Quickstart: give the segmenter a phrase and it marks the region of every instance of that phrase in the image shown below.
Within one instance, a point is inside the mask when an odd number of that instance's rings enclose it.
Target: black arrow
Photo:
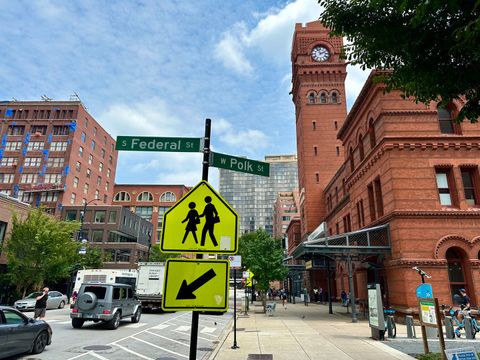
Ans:
[[[215,270],[211,269],[205,273],[195,280],[188,285],[185,279],[183,281],[180,288],[176,298],[177,300],[188,299],[196,299],[196,295],[192,293],[216,276]]]

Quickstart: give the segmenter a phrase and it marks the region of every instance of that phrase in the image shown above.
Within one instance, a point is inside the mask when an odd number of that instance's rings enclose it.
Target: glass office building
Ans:
[[[269,234],[273,235],[274,218],[274,204],[277,198],[278,192],[292,191],[298,188],[298,178],[297,159],[296,155],[274,155],[265,157],[265,161],[270,163],[270,177],[266,177],[227,170],[223,169],[219,169],[219,191],[223,198],[236,210],[240,217],[240,235],[260,229],[265,229]]]

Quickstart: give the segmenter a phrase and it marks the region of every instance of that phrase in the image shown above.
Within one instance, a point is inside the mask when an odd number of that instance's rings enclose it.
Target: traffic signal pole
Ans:
[[[205,133],[204,140],[203,157],[202,180],[207,181],[208,180],[210,149],[211,123],[211,119],[206,118],[205,123]],[[192,314],[191,337],[190,342],[190,347],[189,360],[196,360],[198,334],[199,316],[200,313],[197,311],[193,311]],[[197,259],[202,259],[203,255],[198,253],[196,256]]]

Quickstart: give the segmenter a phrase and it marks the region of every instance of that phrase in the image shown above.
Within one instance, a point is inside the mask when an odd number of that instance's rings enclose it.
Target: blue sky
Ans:
[[[111,135],[186,136],[203,137],[205,117],[212,118],[212,147],[214,151],[261,160],[268,154],[295,154],[295,116],[290,94],[291,84],[290,48],[295,23],[317,20],[321,9],[316,0],[277,1],[259,0],[232,1],[228,0],[177,1],[165,0],[76,0],[0,0],[1,9],[0,66],[0,100],[38,100],[44,94],[56,100],[68,100],[75,91],[91,113]],[[201,154],[120,152],[115,183],[196,184],[201,178]],[[349,67],[347,79],[347,102],[349,109],[367,76],[361,70]],[[218,183],[218,171],[211,167],[210,180],[214,186]]]

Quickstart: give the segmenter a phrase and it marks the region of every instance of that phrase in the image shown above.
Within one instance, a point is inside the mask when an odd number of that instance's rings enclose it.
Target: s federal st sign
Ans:
[[[173,152],[203,152],[203,138],[163,137],[147,137],[125,136],[117,136],[115,150],[134,151],[150,151]]]

